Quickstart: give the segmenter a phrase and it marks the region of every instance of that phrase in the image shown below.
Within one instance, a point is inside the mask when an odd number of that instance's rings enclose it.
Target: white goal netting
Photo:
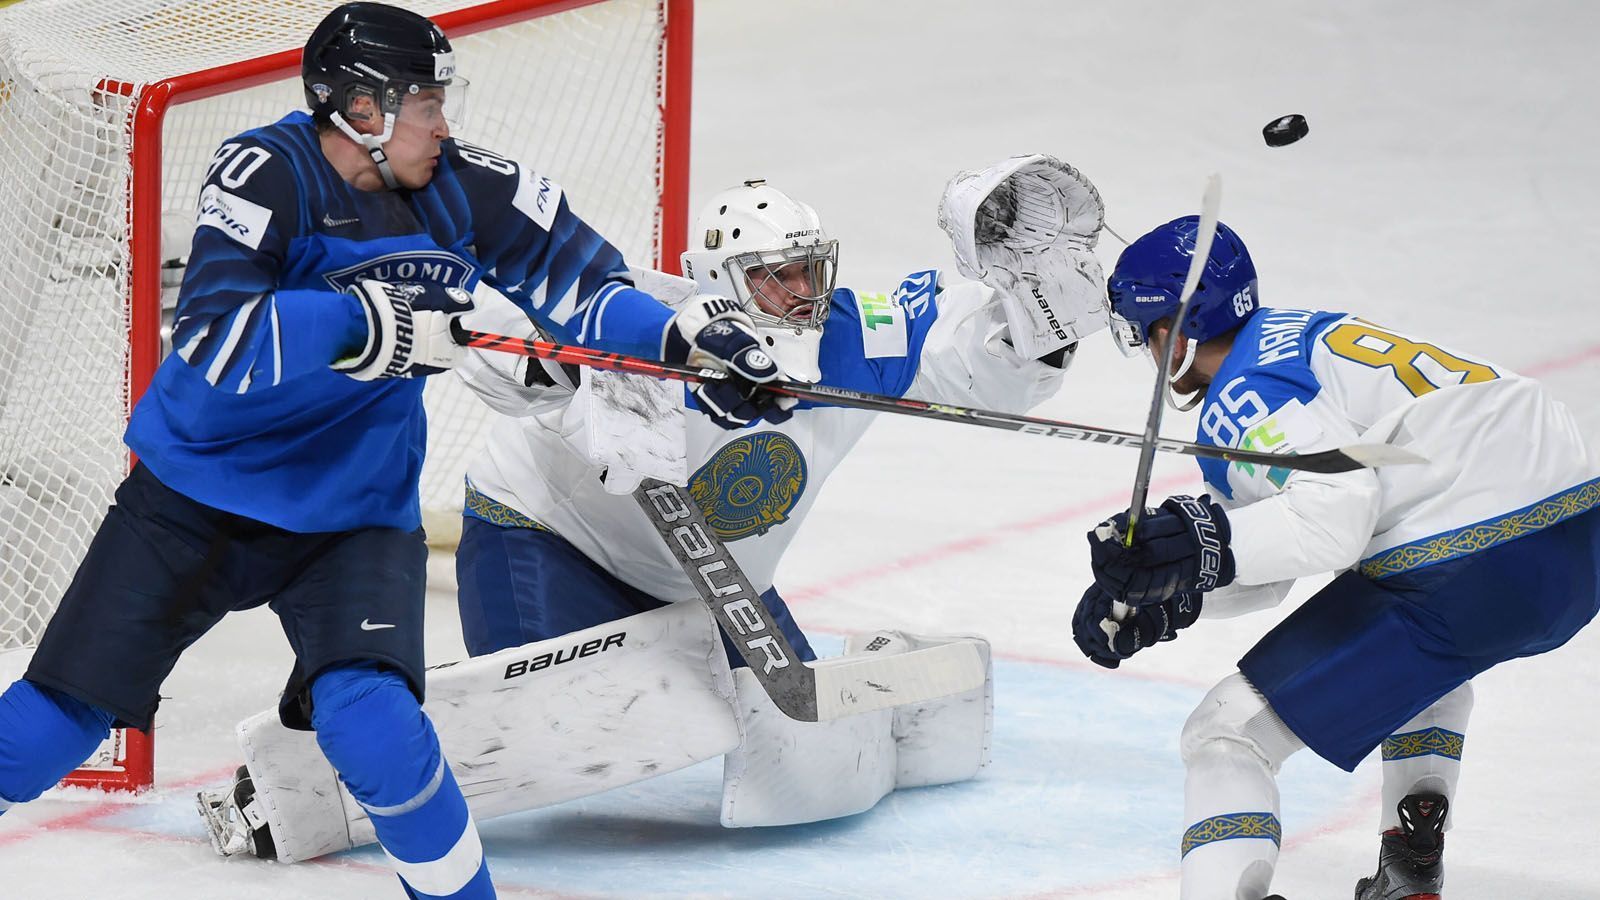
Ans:
[[[121,439],[130,397],[159,351],[139,347],[154,340],[153,287],[159,279],[137,247],[160,245],[159,261],[186,256],[199,185],[214,151],[225,138],[304,106],[296,52],[334,0],[28,0],[0,11],[0,237],[7,247],[0,262],[0,651],[35,643],[130,463]],[[664,98],[662,73],[669,12],[687,0],[604,0],[587,4],[546,0],[390,0],[441,20],[453,38],[461,73],[472,81],[464,138],[517,160],[564,185],[575,209],[638,264],[654,264],[660,235],[664,123],[676,122]],[[460,510],[462,470],[487,420],[487,409],[448,375],[428,387],[430,437],[422,498],[430,520],[449,523]],[[182,75],[186,89],[205,81],[202,99],[180,97],[147,139],[137,122],[160,120],[137,108],[160,103],[167,82]],[[131,160],[159,153],[159,177],[141,182]],[[140,215],[138,206],[159,183],[159,213]]]

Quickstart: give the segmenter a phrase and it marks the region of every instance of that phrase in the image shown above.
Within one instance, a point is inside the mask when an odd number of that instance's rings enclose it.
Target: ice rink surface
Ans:
[[[759,176],[815,206],[841,243],[841,283],[888,291],[907,272],[954,262],[933,215],[946,178],[1020,152],[1051,152],[1079,166],[1103,191],[1111,224],[1127,238],[1197,208],[1206,174],[1224,176],[1222,216],[1251,246],[1267,305],[1347,310],[1543,378],[1600,441],[1600,314],[1593,299],[1600,276],[1600,175],[1596,174],[1599,5],[1583,2],[1286,2],[817,0],[700,0],[697,8],[693,196]],[[1135,453],[885,416],[835,475],[779,575],[799,622],[834,648],[843,634],[883,627],[987,634],[997,651],[994,761],[974,783],[893,794],[872,812],[840,822],[779,830],[727,832],[716,825],[720,770],[715,763],[578,803],[484,823],[484,842],[504,897],[1176,897],[1182,775],[1176,737],[1189,710],[1245,649],[1318,584],[1302,584],[1282,610],[1200,625],[1111,674],[1082,662],[1070,639],[1070,613],[1088,578],[1083,532],[1127,501]],[[192,808],[192,791],[224,779],[238,762],[232,724],[273,702],[290,662],[276,624],[261,611],[234,616],[190,652],[168,683],[159,721],[157,791],[133,801],[59,792],[0,818],[0,899],[394,898],[400,894],[380,855],[369,850],[294,867],[214,857]],[[1600,718],[1588,697],[1600,673],[1600,629],[1590,628],[1564,649],[1481,676],[1448,855],[1449,900],[1575,900],[1600,897],[1600,875],[1591,856],[1600,827]],[[1293,900],[1343,898],[1374,863],[1378,812],[1375,761],[1349,776],[1305,753],[1283,775],[1285,846],[1275,887]],[[1152,374],[1097,335],[1041,415],[1137,430],[1145,417]],[[437,560],[428,649],[434,663],[461,656],[447,560]],[[1266,148],[1260,127],[1290,111],[1308,116],[1311,135],[1290,148]],[[1153,496],[1199,486],[1192,461],[1160,459]],[[1192,438],[1193,418],[1173,415],[1164,432]],[[1120,246],[1108,236],[1099,249],[1109,272]]]

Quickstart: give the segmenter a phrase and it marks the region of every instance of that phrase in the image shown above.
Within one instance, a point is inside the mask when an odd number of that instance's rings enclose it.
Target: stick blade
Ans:
[[[1365,443],[1348,445],[1340,448],[1341,452],[1368,468],[1393,465],[1406,465],[1425,464],[1429,461],[1426,457],[1407,449],[1383,443]]]
[[[853,656],[826,659],[810,664],[816,675],[817,720],[821,721],[949,696],[982,687],[986,680],[986,666],[975,642],[961,641],[883,657]]]

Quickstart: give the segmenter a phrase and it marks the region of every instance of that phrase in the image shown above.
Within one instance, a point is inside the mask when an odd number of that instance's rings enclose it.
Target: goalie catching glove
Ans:
[[[360,381],[436,374],[458,365],[465,349],[452,338],[450,325],[455,318],[472,310],[474,305],[471,294],[463,289],[430,283],[389,283],[373,280],[361,280],[347,290],[360,302],[366,317],[367,334],[364,348],[352,356],[333,362],[332,368]]]
[[[1037,359],[1076,344],[1081,339],[1108,326],[1104,275],[1093,251],[1104,223],[1104,207],[1097,189],[1081,172],[1053,157],[1042,155],[1015,156],[984,169],[960,172],[948,183],[939,209],[938,222],[952,240],[959,270],[968,277],[978,279],[998,292],[1008,322],[1010,342],[1024,358]]]
[[[783,373],[772,358],[761,348],[753,322],[733,301],[719,296],[703,295],[691,299],[669,322],[664,335],[662,359],[667,362],[714,369],[727,373],[727,379],[699,384],[693,391],[700,407],[718,425],[727,429],[743,428],[763,417],[776,424],[788,420],[798,400],[759,390],[760,385],[778,380]]]
[[[1235,578],[1235,561],[1229,546],[1231,531],[1225,511],[1205,494],[1198,498],[1180,495],[1168,498],[1158,509],[1147,510],[1136,524],[1131,545],[1123,546],[1128,530],[1128,514],[1120,513],[1090,532],[1091,565],[1097,583],[1113,597],[1135,607],[1162,602],[1182,592],[1206,592],[1230,584]]]

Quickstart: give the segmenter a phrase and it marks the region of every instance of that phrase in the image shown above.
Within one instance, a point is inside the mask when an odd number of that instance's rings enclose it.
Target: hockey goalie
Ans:
[[[462,535],[456,558],[461,624],[470,659],[428,670],[426,710],[475,817],[481,819],[585,797],[721,756],[724,760],[721,824],[731,828],[819,821],[864,812],[893,789],[970,780],[988,760],[993,684],[943,698],[812,723],[785,717],[722,638],[706,605],[629,493],[647,476],[685,487],[805,662],[816,656],[772,583],[779,562],[826,479],[865,432],[872,413],[806,404],[757,409],[748,393],[691,394],[681,385],[476,350],[457,371],[502,417],[470,469]],[[636,271],[638,286],[679,307],[713,296],[730,298],[755,322],[762,347],[792,380],[1022,413],[1055,393],[1081,339],[1107,326],[1103,275],[1093,253],[1105,217],[1098,190],[1077,170],[1049,156],[1018,156],[951,179],[939,211],[966,280],[947,279],[936,268],[912,272],[887,296],[835,286],[838,247],[813,209],[760,180],[748,181],[712,197],[696,219],[682,264],[686,278]],[[239,724],[244,763],[233,785],[199,794],[199,805],[218,852],[298,861],[372,842],[371,815],[342,788],[310,733],[286,729],[272,709]],[[882,631],[847,638],[844,655],[892,655],[952,642],[972,642],[989,665],[982,638]],[[538,333],[515,306],[481,299],[467,323],[475,329],[527,337]],[[704,411],[744,427],[729,431],[685,409]]]

